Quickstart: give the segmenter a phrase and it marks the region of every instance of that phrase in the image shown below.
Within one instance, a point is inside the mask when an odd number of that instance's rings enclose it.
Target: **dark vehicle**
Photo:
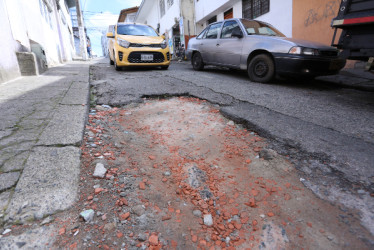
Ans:
[[[374,57],[374,0],[342,0],[337,17],[332,20],[332,26],[335,30],[332,45],[342,50],[341,57],[347,59],[367,61],[370,57]],[[334,44],[336,35],[338,29],[342,29],[341,35],[337,44]]]
[[[268,82],[272,80],[275,75],[290,76],[300,76],[311,78],[316,76],[336,74],[345,66],[345,60],[338,57],[338,50],[333,47],[309,41],[288,38],[271,25],[261,21],[234,18],[211,24],[200,33],[197,37],[193,38],[189,41],[187,52],[187,57],[191,60],[194,70],[202,70],[205,65],[214,65],[237,69],[246,70],[251,80],[257,82]]]

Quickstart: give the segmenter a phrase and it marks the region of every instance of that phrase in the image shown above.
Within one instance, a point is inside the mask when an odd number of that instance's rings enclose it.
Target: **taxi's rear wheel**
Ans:
[[[162,71],[163,70],[166,70],[170,67],[168,66],[161,66]]]

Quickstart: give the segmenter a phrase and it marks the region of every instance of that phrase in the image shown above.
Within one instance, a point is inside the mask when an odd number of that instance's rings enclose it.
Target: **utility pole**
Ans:
[[[76,10],[78,25],[79,31],[80,47],[81,55],[83,60],[87,60],[88,59],[87,48],[87,40],[85,32],[84,27],[81,9],[80,6],[80,0],[75,0],[76,4]]]

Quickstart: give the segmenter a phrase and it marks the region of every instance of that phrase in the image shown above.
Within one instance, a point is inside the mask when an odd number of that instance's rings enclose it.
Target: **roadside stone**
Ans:
[[[20,173],[18,172],[10,172],[12,173],[8,173],[0,174],[0,192],[10,188],[16,184],[20,176]]]
[[[90,209],[88,210],[86,210],[80,213],[80,216],[85,220],[83,221],[89,222],[93,219],[94,215],[94,210]]]
[[[143,242],[147,240],[147,235],[145,233],[141,233],[139,234],[138,234],[137,238],[139,241],[143,241]]]
[[[235,124],[233,121],[229,121],[228,123],[227,121],[227,125],[232,126],[236,125]]]
[[[270,149],[262,149],[259,153],[259,157],[264,159],[265,160],[271,160],[275,158],[277,154],[274,150]]]
[[[130,214],[131,213],[127,212],[122,214],[121,213],[120,218],[122,221],[128,219],[130,216]]]
[[[117,226],[115,222],[111,223],[109,223],[105,224],[104,229],[107,233],[108,232],[114,230]]]
[[[202,212],[199,210],[194,210],[193,213],[193,215],[200,218],[202,216]]]
[[[149,238],[148,240],[151,245],[153,246],[157,246],[159,241],[158,238],[158,236],[153,234],[149,237]]]
[[[210,227],[211,226],[213,225],[213,219],[211,214],[205,214],[204,217],[204,223],[205,225]]]
[[[132,211],[135,215],[140,216],[144,214],[145,212],[145,210],[142,205],[138,205],[134,207],[133,206]]]
[[[95,177],[104,178],[107,171],[107,170],[102,163],[97,163],[95,169],[93,176]]]
[[[144,190],[145,190],[145,183],[144,182],[140,182],[139,185],[139,189]]]

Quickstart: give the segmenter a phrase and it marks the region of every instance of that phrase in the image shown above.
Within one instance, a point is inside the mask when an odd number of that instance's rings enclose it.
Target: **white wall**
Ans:
[[[0,38],[1,36],[0,43],[1,52],[0,61],[0,83],[2,83],[18,77],[20,76],[19,66],[15,52],[15,43],[13,38],[11,29],[9,21],[9,17],[7,13],[7,8],[5,0],[0,0],[0,22],[1,26],[0,33]]]
[[[288,37],[292,37],[292,16],[293,4],[293,0],[281,0],[283,1],[275,0],[270,0],[270,11],[267,13],[255,19],[258,20],[263,21],[268,23],[272,25]]]
[[[201,0],[197,1],[195,0],[196,21],[196,22],[200,22],[203,19],[210,19],[206,17],[209,17],[213,15],[218,15],[212,13],[216,12],[220,8],[226,5],[233,5],[234,2],[238,2],[235,0],[236,1],[230,0],[213,0],[215,1],[209,0]]]
[[[178,22],[179,21],[180,15],[180,7],[179,0],[174,0],[174,4],[168,9],[168,7],[165,0],[165,6],[166,12],[165,10],[165,15],[161,17],[160,24],[160,33],[162,34],[166,32],[164,31],[170,31],[175,24],[176,24],[175,20],[176,18]]]
[[[221,0],[217,1],[201,0],[197,1],[195,0],[196,20],[196,31],[198,35],[207,25],[207,21],[214,16],[217,16],[217,21],[221,21],[224,20],[224,12],[225,12],[233,7],[233,18],[242,18],[242,0]],[[207,14],[204,16],[202,15]]]
[[[230,0],[219,0],[215,1],[207,0],[200,0],[195,2],[196,16],[196,29],[198,34],[205,28],[207,24],[207,20],[214,16],[217,16],[217,21],[221,21],[224,20],[224,12],[233,7],[233,16],[236,18],[242,18],[242,1]],[[293,0],[270,0],[270,11],[267,13],[255,19],[258,20],[263,21],[271,24],[288,37],[292,37],[292,14]]]

